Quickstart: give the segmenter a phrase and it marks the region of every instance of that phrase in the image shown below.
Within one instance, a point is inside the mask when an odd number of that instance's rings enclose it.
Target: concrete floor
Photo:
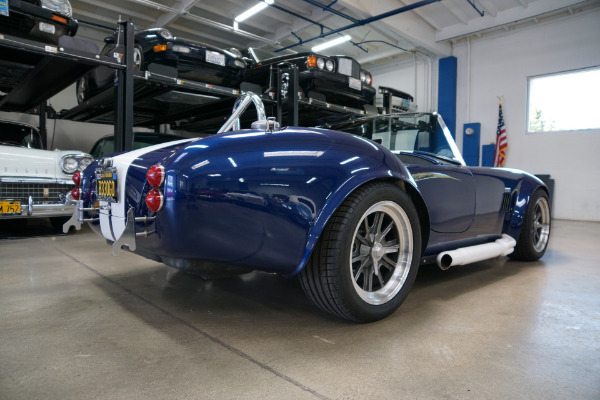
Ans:
[[[319,311],[307,301],[296,280],[256,272],[236,279],[205,281],[124,251],[114,258],[108,245],[88,229],[60,236],[50,227],[31,220],[25,227],[0,221],[0,380],[0,399],[477,399],[600,399],[600,266],[596,252],[600,246],[600,223],[554,221],[550,248],[541,262],[521,263],[502,258],[442,271],[434,267],[422,267],[411,295],[394,315],[378,323],[359,325],[342,321]]]

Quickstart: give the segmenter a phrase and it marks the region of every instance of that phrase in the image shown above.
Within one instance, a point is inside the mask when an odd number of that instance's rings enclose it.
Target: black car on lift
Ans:
[[[345,56],[326,56],[311,52],[284,55],[278,56],[264,50],[251,48],[244,51],[245,57],[249,60],[251,65],[245,74],[244,81],[260,85],[264,92],[269,92],[275,90],[276,75],[271,72],[279,66],[293,64],[298,67],[299,77],[299,85],[305,96],[311,98],[345,106],[362,109],[365,104],[372,104],[376,91],[373,85],[372,75],[367,71],[361,68],[360,64],[353,58]]]
[[[0,2],[8,5],[8,9],[0,7],[0,33],[41,41],[47,43],[58,44],[58,38],[64,35],[70,36],[74,36],[78,29],[78,23],[76,19],[72,18],[72,9],[68,0],[12,0]]]
[[[135,34],[134,58],[134,67],[143,70],[148,70],[151,64],[158,65],[161,71],[170,71],[176,74],[178,78],[202,82],[227,87],[237,88],[242,79],[247,65],[240,52],[236,49],[226,50],[207,44],[175,37],[168,30],[160,28],[154,28],[141,31]],[[115,70],[108,67],[101,66],[89,72],[77,81],[76,87],[78,103],[82,103],[97,94],[113,86]],[[105,45],[100,54],[113,57],[115,52],[120,53],[116,35],[105,38]]]

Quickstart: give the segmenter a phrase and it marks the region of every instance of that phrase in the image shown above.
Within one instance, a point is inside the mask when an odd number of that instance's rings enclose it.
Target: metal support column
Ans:
[[[40,104],[39,111],[39,131],[41,135],[42,141],[42,148],[44,149],[53,150],[47,148],[47,101],[45,101]]]
[[[288,117],[287,126],[298,126],[298,95],[300,88],[299,89],[298,67],[294,64],[290,64],[288,70],[289,75],[288,82]]]
[[[119,36],[117,46],[121,44],[124,51],[124,61],[126,68],[117,70],[117,97],[115,129],[115,151],[130,151],[133,147],[133,62],[134,40],[134,24],[130,21],[119,22]]]

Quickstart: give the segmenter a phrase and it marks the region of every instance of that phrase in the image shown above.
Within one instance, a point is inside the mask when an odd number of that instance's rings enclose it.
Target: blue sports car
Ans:
[[[210,277],[254,270],[299,277],[305,293],[319,308],[345,319],[362,322],[379,320],[393,313],[406,298],[421,264],[436,263],[443,269],[504,255],[521,260],[537,260],[546,252],[551,224],[548,190],[538,178],[520,170],[466,166],[441,116],[434,113],[407,113],[350,119],[317,128],[288,127],[280,129],[273,119],[266,119],[260,98],[248,93],[218,134],[198,139],[186,139],[101,158],[74,177],[79,207],[65,228],[85,222],[111,243],[115,256],[123,248],[168,265]],[[241,113],[252,101],[258,108],[258,121],[248,130],[236,130]]]

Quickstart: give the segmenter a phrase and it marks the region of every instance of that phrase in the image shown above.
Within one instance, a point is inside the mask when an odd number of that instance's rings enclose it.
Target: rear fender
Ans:
[[[389,169],[384,169],[372,171],[368,171],[354,176],[337,189],[328,199],[315,221],[309,233],[301,262],[295,270],[291,272],[288,276],[295,276],[304,268],[310,258],[315,247],[326,225],[335,212],[342,204],[348,196],[360,187],[370,182],[383,180],[397,185],[411,196],[417,208],[422,228],[424,243],[427,241],[429,234],[429,219],[425,204],[410,174],[405,167],[401,163],[401,167],[396,166],[395,170]]]

